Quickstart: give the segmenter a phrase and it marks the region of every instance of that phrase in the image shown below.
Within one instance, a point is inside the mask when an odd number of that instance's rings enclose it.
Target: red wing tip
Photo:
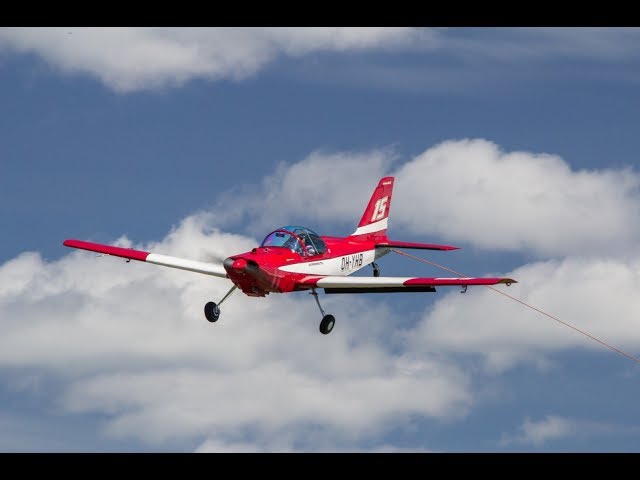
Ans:
[[[66,239],[63,243],[64,246],[71,247],[77,247],[81,242],[80,240],[72,239]]]
[[[138,250],[131,248],[127,248],[108,245],[73,239],[68,239],[63,242],[65,246],[82,249],[99,253],[117,256],[124,258],[132,259],[142,261],[146,261],[147,256],[151,253]]]
[[[89,245],[101,245],[99,244],[94,244],[91,242],[75,239],[66,239],[63,243],[64,246],[76,248],[84,248],[84,246]]]

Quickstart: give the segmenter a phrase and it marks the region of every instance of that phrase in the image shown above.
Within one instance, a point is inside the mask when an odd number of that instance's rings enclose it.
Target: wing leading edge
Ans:
[[[475,278],[470,277],[450,278],[404,277],[354,277],[328,276],[326,277],[312,277],[303,279],[301,283],[306,286],[326,289],[325,293],[381,293],[404,292],[436,292],[435,286],[458,286],[463,287],[475,285],[489,285],[518,283],[510,278],[495,277]]]
[[[208,263],[164,255],[132,249],[95,243],[72,239],[68,239],[63,242],[64,245],[69,247],[87,250],[104,254],[155,264],[219,277],[223,278],[227,278],[226,271],[222,265]]]

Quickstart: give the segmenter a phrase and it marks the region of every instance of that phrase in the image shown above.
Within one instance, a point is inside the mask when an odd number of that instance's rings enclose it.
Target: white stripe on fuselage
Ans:
[[[279,270],[292,273],[296,273],[318,275],[345,276],[349,275],[368,265],[381,256],[379,251],[376,258],[376,250],[367,250],[361,252],[350,254],[328,259],[320,259],[297,263],[279,267]]]

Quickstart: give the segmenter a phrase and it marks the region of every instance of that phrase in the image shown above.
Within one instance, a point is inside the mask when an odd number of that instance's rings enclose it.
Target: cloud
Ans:
[[[528,444],[538,447],[550,440],[554,440],[560,438],[575,435],[579,427],[579,422],[553,415],[547,415],[544,419],[536,422],[527,418],[519,428],[519,433],[516,435],[504,435],[500,445],[519,444]]]
[[[633,434],[638,432],[638,427],[633,425],[624,425],[596,422],[589,420],[576,419],[553,415],[547,415],[542,419],[537,421],[526,418],[515,434],[504,434],[500,442],[500,446],[517,445],[531,445],[535,447],[540,447],[547,443],[570,437],[576,437],[580,438],[616,434]]]
[[[291,445],[286,442],[276,442],[273,447],[266,449],[262,445],[250,443],[228,443],[222,442],[216,439],[208,439],[195,449],[197,453],[246,453],[265,452],[272,453],[276,452],[280,453],[295,452]],[[428,453],[433,450],[415,447],[400,447],[388,444],[376,445],[370,448],[362,448],[356,447],[342,448],[338,445],[333,444],[319,450],[328,453],[340,453],[344,452],[353,453]],[[315,451],[317,450],[308,448],[304,451]]]
[[[569,257],[561,261],[538,262],[526,265],[506,274],[520,281],[508,288],[501,285],[498,289],[558,318],[616,347],[632,353],[640,350],[640,337],[635,320],[640,314],[640,308],[634,300],[636,291],[640,286],[640,257],[629,259]],[[609,354],[606,347],[541,314],[485,288],[475,288],[462,296],[456,292],[447,294],[425,313],[420,326],[412,334],[415,349],[421,344],[427,344],[431,347],[459,353],[474,353],[483,356],[489,368],[501,370],[523,360],[532,360],[551,352],[577,348],[594,350]]]
[[[291,434],[302,448],[317,448],[318,439],[322,436],[347,443],[378,435],[388,429],[407,422],[411,414],[429,417],[450,417],[460,415],[454,409],[467,406],[468,394],[459,383],[461,375],[454,370],[442,369],[437,362],[423,362],[408,375],[401,360],[390,359],[392,363],[384,368],[385,372],[376,372],[382,365],[373,358],[370,369],[361,369],[357,374],[344,365],[346,372],[338,373],[330,367],[322,374],[295,366],[295,359],[301,357],[295,353],[289,360],[273,354],[264,354],[260,366],[257,361],[247,368],[184,368],[126,374],[114,374],[78,381],[68,391],[65,406],[73,412],[115,413],[107,433],[121,437],[137,436],[152,444],[213,434],[229,439],[235,444],[239,432],[248,431],[268,449],[282,449],[275,439]],[[453,373],[453,379],[447,379],[447,373]]]
[[[499,288],[618,347],[635,351],[640,347],[640,338],[632,322],[640,312],[633,300],[640,281],[640,251],[636,248],[640,237],[640,176],[632,169],[575,170],[557,155],[522,152],[506,152],[490,141],[475,139],[443,142],[402,163],[391,148],[366,152],[314,153],[296,164],[281,164],[276,173],[258,186],[250,185],[221,197],[211,211],[226,213],[217,220],[249,226],[251,231],[259,231],[297,219],[322,233],[351,234],[379,177],[390,174],[396,177],[389,224],[389,236],[399,239],[408,232],[429,242],[435,235],[454,245],[467,244],[480,249],[513,251],[550,259],[529,263],[509,272],[490,272],[485,274],[510,276],[521,283]],[[413,348],[482,355],[488,368],[499,371],[523,360],[545,365],[545,355],[558,350],[582,348],[603,350],[603,346],[538,313],[483,288],[472,288],[463,296],[444,288],[409,340]],[[341,226],[341,231],[329,232],[320,226],[332,222]],[[463,271],[464,275],[474,276],[486,273]],[[267,220],[262,212],[266,210],[273,213]]]
[[[314,52],[339,52],[396,48],[429,41],[434,34],[425,29],[356,27],[262,28],[74,28],[0,28],[0,48],[21,53],[36,53],[57,69],[66,73],[83,73],[95,76],[112,89],[121,92],[180,85],[193,78],[241,80],[250,76],[281,55],[297,57]]]
[[[350,52],[401,52],[420,55],[412,58],[415,69],[367,60],[354,69],[348,64],[339,69],[359,83],[366,85],[392,85],[404,89],[443,88],[461,82],[478,82],[478,67],[491,66],[479,76],[499,81],[514,71],[505,71],[500,66],[551,60],[586,59],[603,62],[623,61],[637,58],[640,30],[635,28],[499,28],[486,29],[450,28],[342,27],[216,28],[95,28],[4,28],[0,29],[0,50],[22,54],[33,53],[41,57],[57,70],[67,74],[86,74],[96,77],[114,91],[126,92],[179,86],[193,79],[240,81],[254,75],[276,59],[283,57],[298,58],[315,53],[332,52],[342,54]],[[322,76],[331,79],[335,72],[326,68]],[[439,77],[448,78],[447,82],[438,81]],[[476,75],[466,75],[471,68]],[[427,70],[421,60],[427,60]],[[497,68],[503,73],[496,76]],[[442,57],[446,57],[443,69]]]
[[[340,152],[336,153],[314,152],[301,161],[291,164],[281,163],[274,173],[263,180],[260,185],[244,185],[224,193],[208,211],[215,213],[215,220],[225,225],[244,226],[251,232],[264,234],[267,229],[298,222],[305,225],[310,222],[320,224],[330,221],[343,221],[350,230],[341,234],[348,235],[355,230],[373,190],[382,176],[388,171],[396,156],[390,148],[365,152]],[[332,233],[323,231],[324,236]],[[268,218],[263,212],[269,212]]]
[[[196,453],[253,453],[260,452],[283,453],[293,451],[287,446],[275,447],[270,450],[266,450],[260,445],[249,443],[233,443],[221,441],[217,439],[208,439],[196,448]]]
[[[545,256],[596,254],[634,250],[640,235],[640,175],[632,169],[573,170],[560,156],[520,151],[504,152],[494,143],[481,139],[444,141],[402,164],[390,148],[360,152],[325,153],[316,151],[300,162],[282,165],[260,185],[245,186],[221,197],[212,208],[215,212],[227,212],[225,217],[219,215],[217,219],[252,225],[253,231],[262,231],[269,226],[299,218],[304,222],[319,223],[334,220],[354,229],[379,178],[389,174],[396,177],[389,222],[389,236],[397,236],[400,229],[428,238],[437,235],[453,244],[466,243],[482,249],[519,251]],[[273,213],[266,220],[263,214],[265,210]],[[346,236],[354,230],[340,232]]]
[[[640,176],[631,169],[574,170],[561,158],[555,155],[520,152],[503,152],[492,142],[477,139],[444,142],[426,151],[398,169],[393,220],[421,234],[435,233],[453,241],[464,241],[481,248],[524,251],[529,250],[541,255],[561,255],[610,252],[635,246],[640,232]]]
[[[0,266],[0,369],[39,375],[57,385],[48,405],[65,414],[98,415],[106,420],[104,433],[111,439],[134,439],[149,445],[201,445],[201,449],[243,449],[270,451],[333,448],[351,448],[363,439],[373,438],[407,424],[414,415],[431,419],[455,419],[465,415],[472,404],[467,375],[453,364],[423,352],[405,352],[400,344],[381,344],[379,337],[392,338],[399,321],[383,302],[321,297],[324,309],[336,315],[338,323],[330,338],[318,333],[320,314],[308,294],[251,298],[237,293],[223,305],[221,318],[214,326],[203,319],[204,302],[221,298],[231,285],[226,280],[110,257],[99,257],[87,251],[73,251],[56,261],[45,262],[38,253],[27,252]],[[160,242],[138,245],[123,237],[113,243],[201,260],[208,255],[245,251],[256,245],[254,239],[206,227],[207,216],[197,214],[184,220]],[[52,388],[31,388],[26,384],[24,394],[36,397],[51,395]]]
[[[408,428],[416,417],[433,421],[457,421],[469,414],[475,403],[471,375],[457,364],[463,355],[480,356],[492,375],[523,361],[539,362],[550,352],[572,349],[603,349],[599,345],[484,288],[471,288],[465,295],[441,290],[422,317],[398,308],[398,297],[322,296],[323,308],[337,316],[338,324],[329,338],[318,333],[319,312],[308,294],[248,298],[238,292],[225,303],[220,321],[212,326],[203,319],[203,303],[221,298],[231,285],[225,280],[76,250],[49,263],[36,252],[26,252],[0,266],[0,369],[54,381],[56,394],[48,401],[57,410],[74,415],[95,415],[105,419],[105,434],[112,439],[132,438],[146,445],[187,445],[186,449],[260,451],[324,451],[361,449],[362,444],[393,450],[385,434]],[[621,216],[631,223],[635,210],[621,200],[635,201],[636,173],[629,171],[574,171],[559,157],[521,152],[505,153],[484,139],[442,143],[401,164],[391,149],[366,152],[314,153],[295,165],[282,164],[274,176],[221,197],[211,210],[188,216],[162,240],[137,245],[123,235],[115,244],[204,261],[251,249],[260,239],[227,232],[232,217],[256,218],[261,226],[263,209],[286,205],[300,218],[342,222],[354,228],[378,178],[390,172],[397,180],[390,227],[418,233],[437,230],[437,213],[444,209],[449,230],[476,246],[564,254],[563,240],[578,239],[584,225],[576,214],[572,222],[556,223],[558,213],[588,202],[586,215]],[[636,227],[614,219],[576,249],[588,253],[526,264],[508,273],[520,282],[504,290],[625,349],[638,350],[640,339],[632,320],[640,313],[633,300],[640,281],[640,258],[632,246]],[[486,215],[489,232],[501,232],[509,240],[477,229],[473,215],[463,211],[469,201],[490,206],[501,195],[509,198],[500,214]],[[530,438],[550,438],[566,431],[566,424],[554,420],[545,428],[526,427]],[[24,383],[25,395],[43,397],[52,391]],[[608,240],[621,248],[603,256],[597,249]],[[517,223],[524,208],[534,224]],[[556,239],[552,242],[534,233],[540,228]],[[541,185],[548,174],[551,187]],[[504,187],[498,176],[513,183]],[[588,203],[594,191],[599,200]],[[417,221],[419,211],[428,221]]]

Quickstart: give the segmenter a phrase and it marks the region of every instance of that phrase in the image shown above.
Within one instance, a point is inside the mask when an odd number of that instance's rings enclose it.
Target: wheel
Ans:
[[[335,319],[333,315],[325,315],[321,321],[319,329],[321,333],[326,335],[332,331],[335,324]]]
[[[208,302],[204,308],[204,313],[207,320],[212,323],[217,321],[219,317],[220,313],[220,309],[216,303],[212,302]]]

